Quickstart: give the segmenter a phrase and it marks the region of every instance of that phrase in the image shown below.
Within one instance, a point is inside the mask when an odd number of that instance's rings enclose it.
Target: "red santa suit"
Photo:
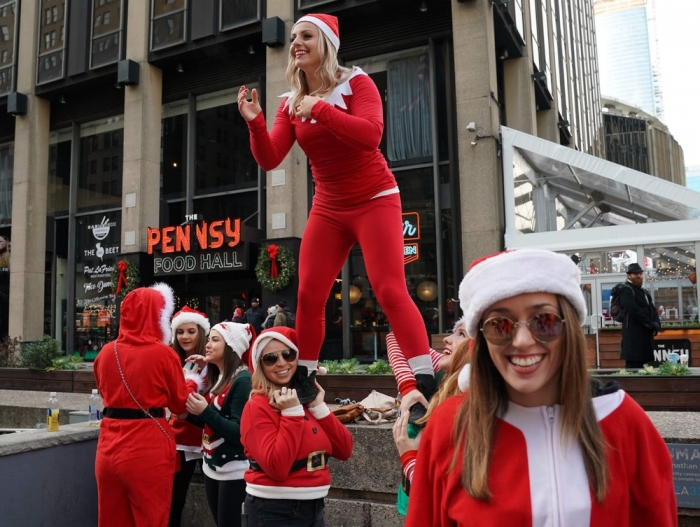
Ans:
[[[168,521],[171,491],[176,463],[175,441],[165,416],[165,406],[175,413],[184,413],[186,400],[189,392],[177,353],[165,344],[171,340],[170,319],[174,306],[172,289],[164,284],[158,284],[152,288],[139,288],[128,294],[122,303],[119,333],[116,341],[105,344],[94,363],[94,374],[105,405],[105,416],[101,423],[95,467],[98,489],[98,527],[165,527]],[[122,379],[122,373],[134,397],[130,395]],[[153,417],[145,416],[139,409],[139,404],[144,409]],[[114,350],[118,353],[119,368]]]
[[[453,470],[453,421],[465,395],[450,398],[437,408],[424,431],[412,485],[406,527],[464,527],[489,525],[515,527],[634,527],[643,526],[666,527],[677,526],[677,513],[670,458],[663,440],[640,406],[622,391],[593,398],[595,410],[608,448],[609,491],[602,503],[597,502],[590,490],[579,443],[560,441],[561,406],[524,408],[510,402],[506,413],[497,422],[488,480],[492,497],[490,502],[475,500],[461,486],[462,445]]]
[[[360,243],[368,275],[378,300],[384,310],[414,373],[432,376],[427,335],[421,315],[406,289],[403,256],[403,238],[401,207],[396,181],[379,148],[383,130],[383,110],[380,95],[373,81],[360,68],[355,68],[350,76],[313,107],[310,119],[290,116],[287,97],[280,103],[272,130],[268,133],[262,113],[248,123],[253,155],[264,171],[277,168],[296,140],[310,160],[315,186],[313,204],[301,243],[299,262],[298,306],[296,316],[300,354],[298,364],[315,369],[325,333],[324,307],[334,281],[354,244]]]

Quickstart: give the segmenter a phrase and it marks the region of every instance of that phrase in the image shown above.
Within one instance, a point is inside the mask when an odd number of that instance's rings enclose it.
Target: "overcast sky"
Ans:
[[[700,58],[697,53],[700,48],[700,0],[656,0],[656,18],[664,107],[664,120],[674,137],[683,148],[686,166],[700,165]]]

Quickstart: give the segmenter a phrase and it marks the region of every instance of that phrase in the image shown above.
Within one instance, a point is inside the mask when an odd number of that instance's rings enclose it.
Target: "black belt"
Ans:
[[[405,496],[409,496],[410,492],[410,488],[411,484],[410,480],[406,477],[406,475],[402,473],[402,480],[401,485],[403,492],[407,495]]]
[[[312,472],[323,469],[326,467],[328,460],[331,456],[324,452],[312,452],[304,459],[296,460],[292,465],[290,472],[291,473],[298,471],[304,468],[306,468],[308,472]],[[249,460],[250,468],[255,471],[259,471],[263,472],[263,470],[258,463],[253,460]]]
[[[157,418],[165,418],[165,408],[148,408],[145,412],[141,409],[121,408],[104,408],[103,417],[117,419],[143,419],[148,418],[151,416]]]

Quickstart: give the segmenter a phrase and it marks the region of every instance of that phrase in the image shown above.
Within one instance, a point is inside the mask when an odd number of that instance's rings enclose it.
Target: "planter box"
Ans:
[[[21,368],[0,368],[0,389],[26,390],[37,391],[52,391],[68,393],[91,393],[92,389],[97,387],[92,370],[60,370],[56,371],[32,370]]]
[[[370,394],[373,390],[392,396],[396,396],[398,391],[396,380],[393,375],[377,375],[355,374],[342,375],[332,374],[328,374],[317,378],[319,382],[325,391],[325,401],[328,403],[335,403],[336,398],[360,401]]]
[[[615,381],[639,404],[647,411],[700,411],[700,375],[672,376],[607,375],[606,375],[594,375],[604,382]]]

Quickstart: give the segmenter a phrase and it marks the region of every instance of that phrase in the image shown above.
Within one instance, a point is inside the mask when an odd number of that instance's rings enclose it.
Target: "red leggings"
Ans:
[[[369,280],[379,303],[386,314],[400,346],[407,359],[424,356],[427,361],[427,373],[432,374],[427,334],[424,322],[417,307],[409,295],[406,286],[403,256],[402,216],[400,197],[398,193],[374,199],[364,204],[338,210],[314,203],[302,238],[299,260],[299,284],[296,326],[301,363],[313,369],[316,365],[325,335],[325,307],[329,293],[354,243],[360,244]],[[415,365],[423,362],[422,358],[409,362],[417,373]]]

